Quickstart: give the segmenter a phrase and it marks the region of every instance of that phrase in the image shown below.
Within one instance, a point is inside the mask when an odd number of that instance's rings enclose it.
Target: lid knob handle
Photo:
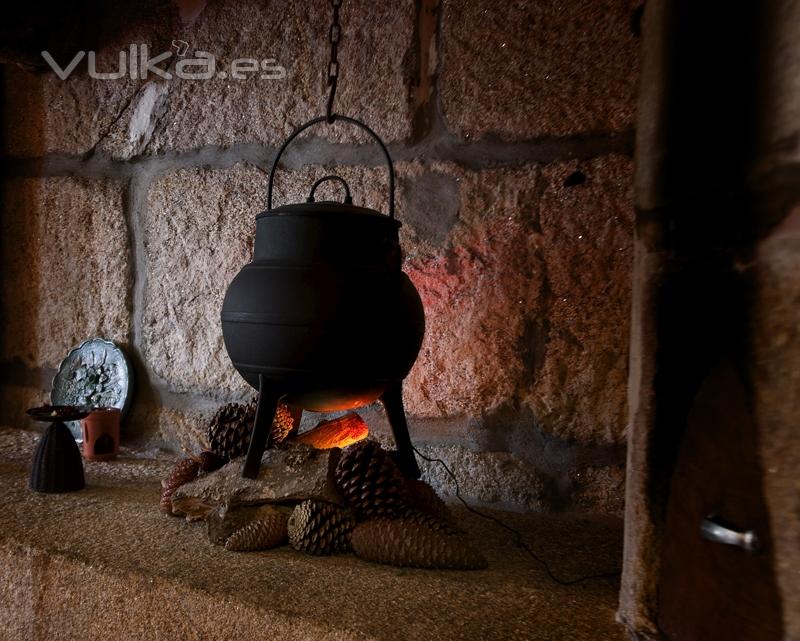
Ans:
[[[323,182],[330,181],[337,181],[344,187],[345,193],[344,204],[352,204],[352,199],[349,187],[345,180],[341,177],[337,175],[326,175],[315,182],[312,187],[306,202],[312,203],[315,202],[315,191]]]

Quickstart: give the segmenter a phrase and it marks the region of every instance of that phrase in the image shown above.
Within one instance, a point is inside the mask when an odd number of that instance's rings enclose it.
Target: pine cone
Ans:
[[[357,525],[351,534],[351,545],[356,555],[364,560],[397,566],[438,569],[482,569],[488,566],[482,554],[471,547],[464,537],[456,533],[444,523],[428,515],[417,514],[409,517],[394,520],[383,518],[373,520]]]
[[[162,491],[159,507],[160,511],[165,514],[172,514],[172,510],[171,493],[164,492]]]
[[[285,514],[276,511],[268,514],[241,527],[228,537],[225,543],[225,549],[232,551],[252,551],[263,550],[279,546],[285,543],[287,539],[287,518]]]
[[[448,535],[457,535],[462,533],[456,528],[449,522],[434,515],[415,510],[412,508],[399,519],[408,524],[425,528]]]
[[[335,475],[337,486],[348,506],[352,507],[360,521],[383,516],[390,517],[400,516],[406,512],[409,505],[409,501],[404,476],[390,455],[377,442],[366,440],[353,445],[344,450],[336,468]]]
[[[246,455],[249,447],[251,435],[254,424],[257,404],[255,400],[247,404],[235,403],[230,403],[221,407],[212,418],[208,430],[208,439],[212,452],[226,461]],[[271,440],[273,444],[281,443],[292,430],[294,426],[293,416],[285,404],[279,403],[273,423]]]
[[[349,534],[355,524],[355,520],[349,510],[327,502],[312,500],[306,500],[296,507],[289,518],[288,527],[288,534],[290,543],[296,550],[318,555],[349,551]]]
[[[208,450],[204,450],[198,455],[193,454],[188,448],[184,447],[182,449],[187,456],[198,464],[200,470],[206,473],[214,471],[222,467],[227,462],[221,458],[218,454]]]
[[[256,403],[253,401],[247,404],[231,403],[221,406],[211,420],[208,430],[208,439],[211,450],[226,461],[245,455],[249,446],[250,439],[255,417]]]
[[[171,497],[177,488],[195,479],[198,473],[199,467],[198,463],[194,460],[190,459],[184,459],[177,462],[172,469],[167,477],[161,482],[162,490],[160,505],[161,511],[168,514],[172,513]]]
[[[414,479],[407,479],[406,483],[409,499],[409,503],[414,510],[433,516],[449,524],[453,524],[453,517],[448,507],[431,486],[427,483],[423,481]]]
[[[294,429],[294,418],[288,406],[283,403],[279,403],[276,411],[271,430],[271,442],[274,444],[281,444]]]
[[[204,472],[211,472],[216,470],[223,466],[225,461],[217,454],[211,451],[203,451],[197,456],[200,469]]]

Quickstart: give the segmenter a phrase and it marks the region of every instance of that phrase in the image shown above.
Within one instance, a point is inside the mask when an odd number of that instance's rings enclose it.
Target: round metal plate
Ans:
[[[62,362],[52,384],[51,401],[54,405],[69,405],[95,407],[118,407],[124,415],[129,406],[133,387],[133,374],[131,366],[121,349],[112,342],[101,338],[93,338],[85,341],[71,351]],[[77,420],[66,423],[78,442],[82,441],[81,427]]]

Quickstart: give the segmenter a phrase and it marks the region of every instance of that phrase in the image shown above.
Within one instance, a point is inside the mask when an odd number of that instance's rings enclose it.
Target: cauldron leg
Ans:
[[[264,378],[262,374],[259,374],[259,395],[255,418],[246,460],[242,473],[243,477],[254,479],[258,475],[264,450],[269,446],[269,440],[271,433],[271,428],[275,415],[280,395]]]
[[[380,398],[385,408],[397,448],[397,462],[401,469],[408,477],[416,479],[421,476],[421,472],[416,461],[408,429],[402,397],[402,383],[397,383],[386,390]]]

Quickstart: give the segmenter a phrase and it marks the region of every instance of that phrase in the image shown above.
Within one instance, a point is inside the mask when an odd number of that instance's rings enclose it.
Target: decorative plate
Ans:
[[[130,403],[133,384],[133,374],[131,366],[121,349],[112,342],[101,338],[93,338],[83,342],[76,348],[72,349],[62,362],[52,384],[51,401],[54,405],[69,405],[95,407],[118,407],[124,415]],[[81,427],[77,420],[66,423],[78,442],[82,441]]]

